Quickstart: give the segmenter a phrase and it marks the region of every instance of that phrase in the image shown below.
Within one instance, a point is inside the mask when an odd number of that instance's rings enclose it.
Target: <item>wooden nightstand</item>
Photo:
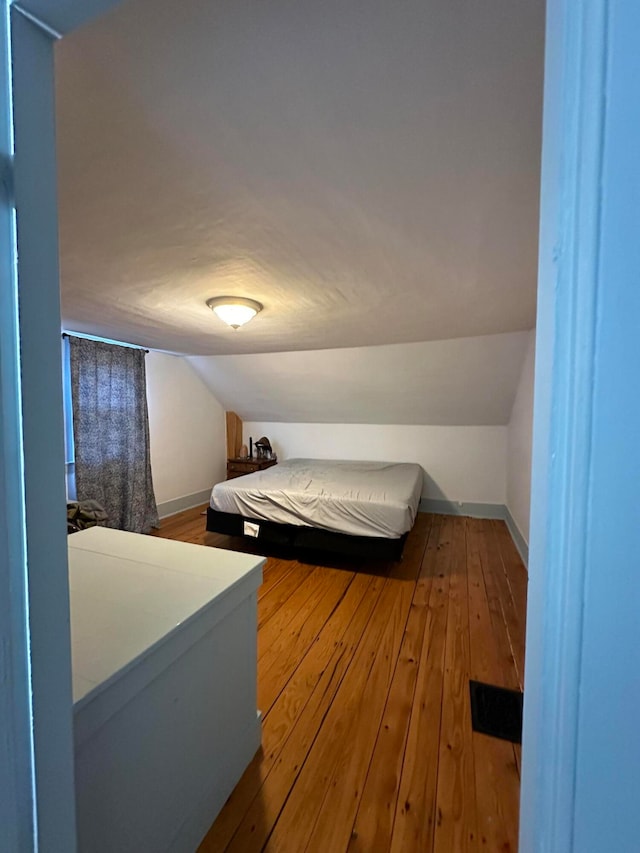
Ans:
[[[277,464],[277,460],[273,459],[267,459],[247,458],[243,459],[237,458],[235,459],[228,459],[227,464],[227,480],[231,479],[251,473],[264,470]]]

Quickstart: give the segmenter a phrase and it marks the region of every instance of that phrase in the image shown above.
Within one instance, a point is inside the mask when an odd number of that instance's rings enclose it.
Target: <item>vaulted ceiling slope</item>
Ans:
[[[508,423],[530,333],[518,332],[499,335],[453,340],[326,350],[226,356],[190,357],[189,362],[225,409],[235,411],[245,420],[275,422],[452,425],[500,425]]]
[[[56,48],[62,296],[65,327],[179,352],[198,354],[273,352],[444,339],[529,329],[534,323],[544,1],[469,3],[462,0],[242,0],[129,0],[100,20],[62,40]],[[205,305],[206,298],[229,293],[257,298],[266,308],[250,325],[236,333],[222,326]]]

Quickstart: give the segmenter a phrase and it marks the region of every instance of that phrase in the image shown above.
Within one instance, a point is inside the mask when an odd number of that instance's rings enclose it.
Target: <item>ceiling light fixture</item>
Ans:
[[[236,329],[250,321],[263,308],[262,304],[254,300],[245,298],[228,296],[222,296],[213,298],[207,300],[207,306],[211,308],[221,320],[233,328]]]

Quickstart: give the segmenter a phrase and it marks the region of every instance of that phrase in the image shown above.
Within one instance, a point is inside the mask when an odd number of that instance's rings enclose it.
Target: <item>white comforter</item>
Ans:
[[[237,514],[252,519],[312,527],[354,535],[398,538],[411,529],[417,512],[421,494],[423,474],[418,464],[357,461],[344,461],[305,459],[291,459],[266,470],[217,484],[213,489],[210,503],[214,510]]]

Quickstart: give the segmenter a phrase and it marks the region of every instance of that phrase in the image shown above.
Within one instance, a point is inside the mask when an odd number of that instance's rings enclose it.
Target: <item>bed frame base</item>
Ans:
[[[397,539],[359,536],[333,532],[310,527],[298,526],[266,521],[257,521],[237,514],[217,511],[208,506],[206,527],[207,531],[234,536],[244,536],[244,522],[259,523],[259,534],[256,541],[282,546],[290,546],[301,550],[324,551],[343,556],[380,560],[399,560],[401,556],[408,533]]]

